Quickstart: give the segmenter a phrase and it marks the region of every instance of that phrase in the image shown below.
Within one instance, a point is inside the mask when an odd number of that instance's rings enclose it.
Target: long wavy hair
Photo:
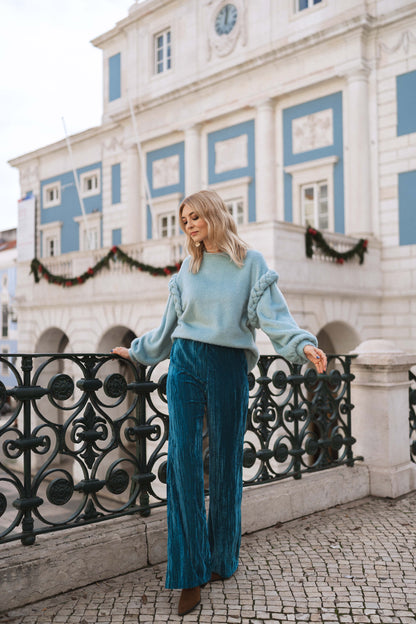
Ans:
[[[182,213],[185,205],[197,215],[206,221],[208,228],[208,238],[220,251],[228,254],[231,259],[237,266],[242,267],[247,253],[247,244],[238,236],[235,222],[221,197],[215,191],[209,190],[203,190],[190,195],[183,200],[179,208],[179,218],[180,224],[186,235],[186,248],[191,257],[190,266],[190,271],[195,274],[199,271],[202,260],[205,247],[203,243],[198,247],[196,247],[191,237],[187,234],[182,221]]]

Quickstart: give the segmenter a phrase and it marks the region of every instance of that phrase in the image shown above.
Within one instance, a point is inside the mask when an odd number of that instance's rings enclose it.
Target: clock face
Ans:
[[[219,11],[216,17],[215,24],[215,30],[218,35],[225,35],[229,34],[234,27],[236,23],[238,15],[237,9],[234,4],[228,3]]]

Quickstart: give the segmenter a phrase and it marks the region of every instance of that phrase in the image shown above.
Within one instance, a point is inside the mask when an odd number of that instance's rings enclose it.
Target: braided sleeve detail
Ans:
[[[248,318],[249,324],[253,327],[259,327],[259,323],[257,315],[257,307],[258,303],[266,289],[278,280],[278,274],[272,270],[268,270],[256,283],[251,290],[248,305]]]
[[[173,298],[175,309],[178,319],[182,316],[183,312],[182,308],[181,295],[177,282],[177,275],[174,275],[170,280],[168,286],[171,294]]]

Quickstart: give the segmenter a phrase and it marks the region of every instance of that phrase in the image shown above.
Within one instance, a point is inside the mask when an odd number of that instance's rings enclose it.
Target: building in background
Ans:
[[[17,352],[17,325],[15,296],[16,290],[17,257],[16,240],[16,229],[10,229],[5,231],[0,232],[0,294],[1,316],[0,355],[6,355]],[[14,379],[9,370],[8,359],[0,361],[0,381],[7,386],[13,381],[14,386]]]
[[[25,218],[25,241],[33,244],[34,253],[50,271],[64,279],[80,276],[94,266],[115,244],[132,258],[160,268],[180,260],[184,253],[176,207],[185,195],[205,187],[219,191],[238,223],[240,234],[250,245],[262,251],[269,265],[281,274],[280,285],[299,324],[319,336],[321,346],[331,352],[347,352],[365,339],[387,337],[406,350],[416,350],[416,115],[416,9],[413,0],[256,0],[148,0],[133,5],[126,17],[92,43],[102,50],[104,81],[102,125],[70,137],[73,161],[63,140],[12,160],[11,164],[19,170],[22,197],[31,198],[35,207],[32,219]],[[117,261],[84,283],[64,288],[30,276],[30,259],[25,254],[18,262],[19,351],[107,351],[158,325],[166,303],[168,277],[156,277]],[[307,224],[320,231],[331,248],[347,252],[361,237],[369,240],[363,265],[356,259],[341,264],[317,248],[311,260],[305,253],[305,229]],[[262,352],[271,352],[266,338],[258,337]]]

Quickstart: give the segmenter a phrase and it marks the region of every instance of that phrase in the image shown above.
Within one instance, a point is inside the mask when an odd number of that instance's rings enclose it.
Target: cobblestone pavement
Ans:
[[[202,591],[202,605],[182,619],[176,614],[179,591],[164,590],[165,565],[158,565],[102,582],[0,615],[0,623],[25,624],[122,624],[180,622],[259,624],[300,622],[408,624],[416,622],[416,492],[397,500],[367,499],[318,513],[243,537],[240,566],[233,578],[206,586]]]

